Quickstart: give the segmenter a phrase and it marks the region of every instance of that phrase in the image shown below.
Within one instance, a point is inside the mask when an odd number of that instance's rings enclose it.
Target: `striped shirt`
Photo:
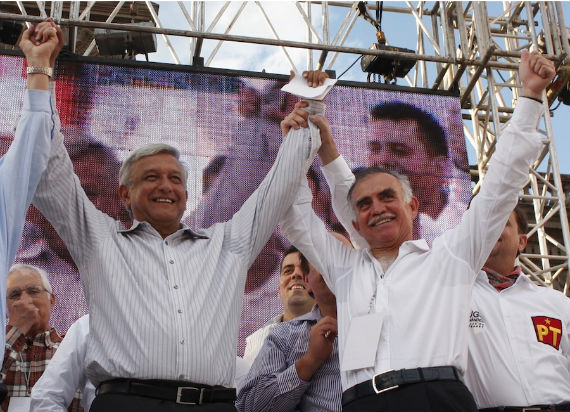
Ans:
[[[315,305],[312,311],[288,322],[279,323],[272,329],[251,368],[237,399],[236,405],[239,411],[340,411],[342,391],[341,386],[337,339],[335,339],[332,352],[329,357],[321,366],[313,376],[310,382],[304,381],[298,377],[295,363],[308,352],[311,329],[322,317],[319,308]]]
[[[320,145],[318,129],[312,124],[310,132],[292,129],[283,143],[272,168],[257,190],[253,193],[231,220],[195,232],[184,226],[164,239],[149,223],[135,221],[130,229],[123,229],[119,223],[95,208],[82,189],[63,144],[61,133],[55,136],[48,166],[39,184],[34,203],[53,225],[64,240],[79,269],[90,312],[90,331],[86,359],[86,375],[95,384],[114,378],[163,379],[182,380],[205,384],[232,387],[234,383],[236,346],[241,305],[247,270],[292,202],[300,182]]]
[[[37,335],[31,340],[21,333],[19,329],[8,325],[6,328],[6,349],[2,366],[1,375],[1,381],[8,387],[8,394],[2,403],[2,410],[7,411],[11,397],[29,397],[31,389],[40,378],[54,355],[62,340],[61,336],[53,328]],[[77,392],[75,397],[69,408],[69,411],[82,411],[83,409],[80,404],[81,393]]]

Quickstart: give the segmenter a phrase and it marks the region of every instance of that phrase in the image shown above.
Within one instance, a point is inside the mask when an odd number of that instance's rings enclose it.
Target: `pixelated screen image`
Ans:
[[[89,198],[101,210],[130,226],[129,217],[118,196],[118,172],[120,165],[132,149],[149,142],[165,142],[177,147],[189,172],[188,186],[189,198],[184,220],[191,227],[204,227],[230,219],[259,184],[272,165],[282,138],[279,123],[292,109],[297,98],[280,91],[285,78],[257,77],[244,73],[218,74],[174,70],[158,66],[133,67],[60,61],[57,71],[56,95],[65,142],[77,173]],[[443,231],[457,224],[470,199],[471,187],[458,97],[420,93],[395,88],[359,87],[350,84],[336,86],[326,98],[326,112],[339,150],[353,169],[373,165],[383,166],[407,174],[420,204],[420,213],[416,221],[415,236],[431,240]],[[57,300],[50,323],[63,334],[75,319],[87,312],[77,270],[62,241],[41,214],[32,207],[29,211],[17,262],[36,265],[47,269]],[[283,251],[290,245],[277,229],[248,273],[239,338],[238,354],[243,353],[245,337],[283,311],[278,295],[279,265]],[[25,85],[22,57],[1,55],[0,60],[0,97],[2,112],[0,119],[0,154],[5,153],[11,142],[22,105]],[[317,159],[307,174],[315,197],[313,207],[332,230],[344,232],[332,211],[329,192]]]

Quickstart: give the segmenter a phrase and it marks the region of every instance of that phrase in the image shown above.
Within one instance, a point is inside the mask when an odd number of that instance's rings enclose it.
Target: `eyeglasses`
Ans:
[[[9,290],[7,294],[7,298],[10,300],[18,300],[21,296],[24,291],[31,297],[34,298],[36,297],[43,292],[48,292],[48,290],[42,287],[38,286],[30,286],[24,289],[15,289]]]

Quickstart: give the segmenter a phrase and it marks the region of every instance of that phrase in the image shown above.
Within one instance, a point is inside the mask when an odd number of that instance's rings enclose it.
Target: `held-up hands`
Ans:
[[[309,347],[306,353],[296,364],[297,373],[300,379],[309,382],[314,374],[329,357],[333,348],[333,344],[338,332],[336,319],[330,316],[325,316],[311,328]]]
[[[54,66],[56,58],[64,43],[62,30],[49,18],[42,22],[25,30],[20,41],[19,46],[25,55],[29,66],[52,67]]]
[[[527,50],[523,50],[519,68],[519,75],[523,87],[521,95],[541,100],[543,92],[552,81],[556,73],[554,63],[541,55],[535,51],[530,54]]]

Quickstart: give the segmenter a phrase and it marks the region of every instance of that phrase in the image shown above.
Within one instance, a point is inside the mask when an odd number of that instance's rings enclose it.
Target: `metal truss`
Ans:
[[[224,42],[248,43],[276,47],[282,50],[283,64],[296,69],[291,49],[306,49],[305,68],[338,69],[339,55],[376,55],[388,58],[414,59],[417,64],[405,78],[408,86],[460,91],[465,136],[477,155],[477,170],[473,173],[483,178],[497,139],[512,114],[520,89],[517,69],[522,49],[541,46],[544,53],[557,64],[560,72],[558,82],[549,91],[544,104],[545,112],[540,128],[545,146],[538,160],[530,169],[528,181],[520,196],[530,211],[529,246],[519,261],[526,273],[539,284],[561,290],[570,295],[569,257],[570,239],[567,201],[559,169],[554,137],[548,109],[559,91],[559,86],[567,83],[570,76],[568,31],[560,2],[495,2],[490,14],[487,2],[387,2],[383,9],[384,20],[395,14],[408,16],[409,29],[417,32],[416,54],[365,48],[376,39],[367,39],[364,47],[350,47],[346,44],[363,44],[363,40],[355,37],[355,26],[362,23],[356,2],[295,2],[298,18],[305,27],[305,41],[293,41],[278,35],[279,20],[268,16],[264,2],[177,2],[179,12],[188,24],[185,29],[176,28],[165,18],[159,19],[157,11],[162,5],[149,2],[82,2],[4,2],[0,10],[0,19],[38,21],[48,15],[69,29],[70,49],[81,55],[95,55],[96,51],[91,32],[93,28],[107,28],[156,33],[162,37],[175,63],[180,64],[182,55],[192,56],[186,64],[214,65]],[[271,36],[253,37],[231,34],[246,7],[255,8],[269,28]],[[155,27],[139,27],[130,22],[152,21]],[[188,39],[183,47],[173,40],[180,37]],[[369,11],[374,11],[377,2],[368,2]],[[481,178],[473,189],[478,192]],[[542,33],[537,33],[536,25],[542,28]]]

